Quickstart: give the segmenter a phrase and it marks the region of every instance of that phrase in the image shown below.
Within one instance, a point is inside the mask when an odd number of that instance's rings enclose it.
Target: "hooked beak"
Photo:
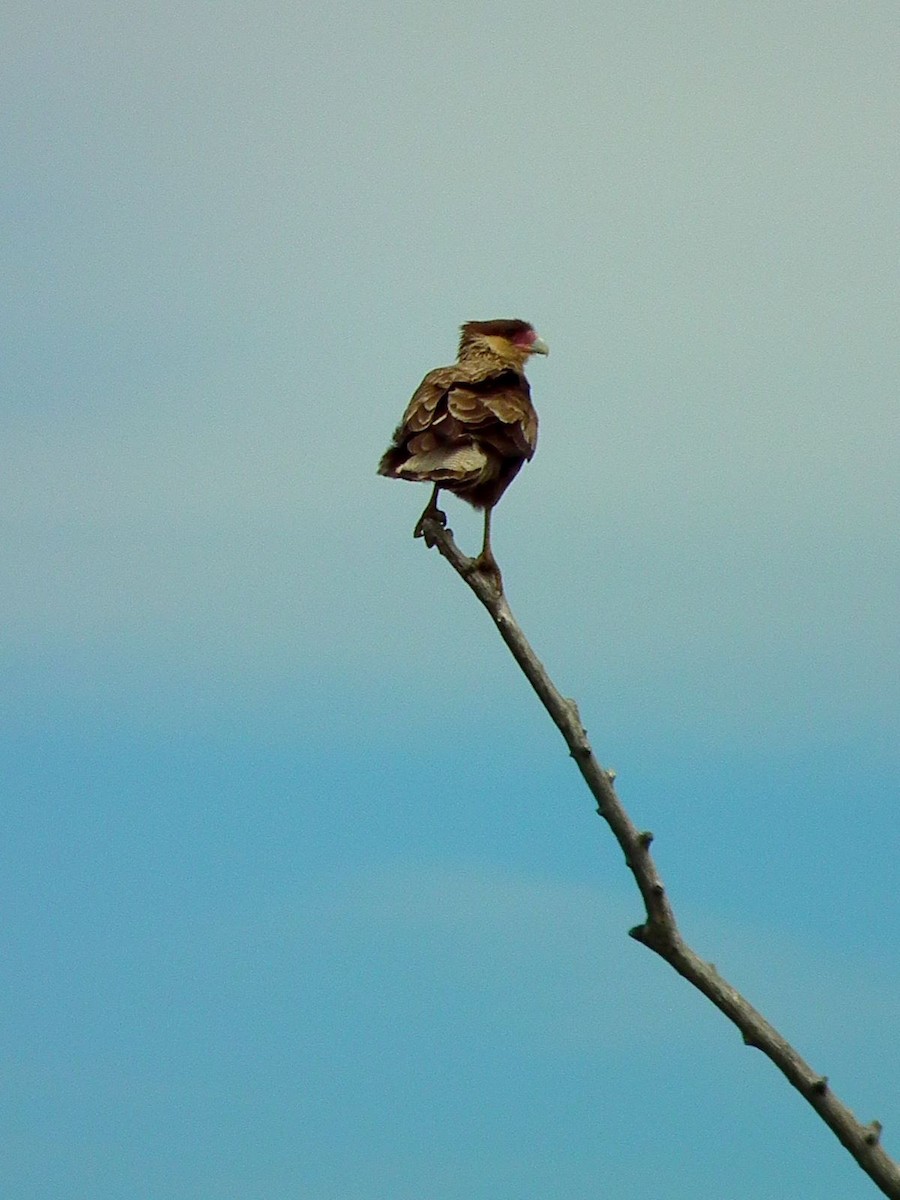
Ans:
[[[549,346],[542,338],[538,337],[531,343],[529,348],[531,353],[534,354],[549,355]]]

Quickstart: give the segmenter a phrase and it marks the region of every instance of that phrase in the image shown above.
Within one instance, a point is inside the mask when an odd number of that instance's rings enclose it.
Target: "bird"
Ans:
[[[490,533],[492,511],[525,462],[532,459],[537,445],[538,421],[523,368],[533,354],[549,355],[549,347],[530,323],[516,318],[468,322],[461,326],[457,363],[429,371],[414,393],[379,464],[378,475],[433,484],[432,495],[415,528],[414,536],[427,538],[426,524],[430,519],[446,526],[446,515],[438,508],[438,495],[444,488],[485,513],[482,551],[472,563],[473,568],[499,581],[500,573],[491,548]]]

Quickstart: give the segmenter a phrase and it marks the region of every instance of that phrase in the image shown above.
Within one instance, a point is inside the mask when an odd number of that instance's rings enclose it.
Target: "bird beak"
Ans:
[[[531,343],[529,348],[531,353],[534,354],[549,355],[549,346],[542,338],[538,337]]]

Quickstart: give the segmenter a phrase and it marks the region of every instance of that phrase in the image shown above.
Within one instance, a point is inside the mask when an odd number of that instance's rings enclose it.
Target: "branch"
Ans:
[[[900,1165],[886,1153],[880,1143],[881,1126],[878,1120],[864,1126],[832,1091],[826,1077],[815,1072],[765,1018],[708,963],[704,961],[684,942],[650,849],[652,833],[639,831],[622,805],[613,786],[614,774],[604,769],[594,755],[574,700],[563,697],[534,653],[510,609],[499,576],[480,571],[476,561],[460,553],[451,530],[426,517],[421,530],[428,546],[436,546],[489,612],[507,646],[559,730],[597,804],[597,812],[610,826],[640,891],[645,910],[645,921],[629,931],[631,936],[659,955],[705,996],[739,1029],[745,1043],[762,1051],[801,1094],[885,1195],[900,1200]]]

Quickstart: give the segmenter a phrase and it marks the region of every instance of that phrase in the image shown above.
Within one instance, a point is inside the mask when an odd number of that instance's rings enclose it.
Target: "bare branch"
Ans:
[[[530,647],[507,602],[499,576],[479,571],[476,561],[460,553],[451,531],[432,519],[426,519],[421,530],[428,546],[436,546],[487,609],[506,644],[564,738],[572,756],[597,803],[597,812],[610,826],[641,893],[645,911],[645,921],[629,931],[631,936],[659,955],[715,1005],[739,1029],[746,1044],[761,1050],[796,1088],[885,1195],[900,1200],[900,1165],[886,1153],[880,1143],[881,1126],[878,1120],[864,1126],[831,1090],[827,1077],[817,1074],[751,1004],[684,942],[650,850],[652,833],[639,831],[617,797],[611,772],[604,769],[595,757],[574,700],[563,697]]]

